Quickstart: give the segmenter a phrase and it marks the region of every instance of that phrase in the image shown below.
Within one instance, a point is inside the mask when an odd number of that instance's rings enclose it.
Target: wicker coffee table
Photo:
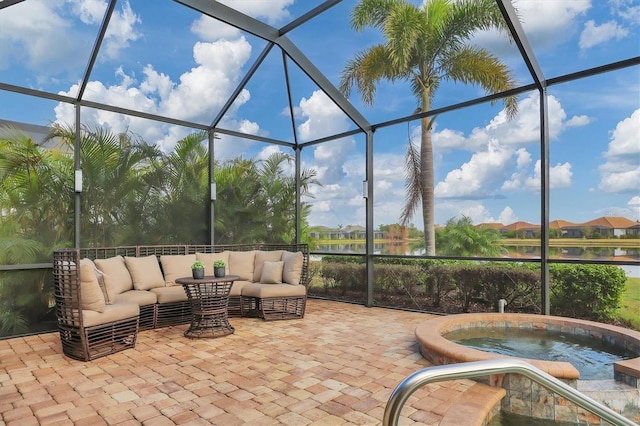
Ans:
[[[185,331],[184,335],[190,338],[213,337],[221,337],[234,333],[235,329],[228,323],[228,314],[227,310],[228,306],[229,292],[234,281],[239,279],[240,277],[236,275],[227,275],[223,277],[206,276],[201,279],[195,279],[191,277],[183,277],[175,280],[176,283],[183,285],[191,305],[192,315],[191,323],[189,329]]]

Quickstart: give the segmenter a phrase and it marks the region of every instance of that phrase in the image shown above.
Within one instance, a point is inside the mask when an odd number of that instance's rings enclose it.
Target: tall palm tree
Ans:
[[[393,82],[400,80],[410,82],[412,91],[416,98],[419,111],[429,111],[436,92],[443,82],[448,81],[478,85],[491,94],[515,88],[515,80],[509,68],[485,49],[467,44],[472,36],[479,30],[497,29],[504,32],[508,28],[494,0],[425,0],[420,7],[403,0],[362,0],[352,11],[352,26],[357,32],[369,27],[381,30],[386,43],[375,45],[357,54],[355,59],[348,61],[342,73],[340,90],[348,97],[354,84],[366,104],[372,105],[377,83],[384,79]],[[426,254],[435,255],[434,200],[434,172],[431,130],[435,117],[422,117],[421,122],[421,141],[419,149],[410,142],[407,151],[406,174],[407,198],[400,220],[403,225],[408,225],[421,200],[422,206]],[[517,113],[517,100],[511,96],[504,99],[507,116],[512,117]]]

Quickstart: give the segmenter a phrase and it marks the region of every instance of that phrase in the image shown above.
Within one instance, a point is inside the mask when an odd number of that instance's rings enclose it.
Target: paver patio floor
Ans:
[[[388,398],[399,382],[411,373],[429,365],[419,354],[414,334],[415,327],[431,315],[312,299],[308,301],[305,319],[268,322],[253,318],[231,318],[236,334],[216,339],[189,339],[182,336],[187,325],[139,332],[136,348],[88,362],[71,360],[63,355],[57,332],[0,341],[0,424],[15,425],[53,424],[60,425],[136,425],[208,424],[223,425],[380,425]],[[414,394],[403,410],[400,425],[440,424],[444,415],[475,382],[463,380],[430,384]],[[455,421],[449,412],[447,423]]]

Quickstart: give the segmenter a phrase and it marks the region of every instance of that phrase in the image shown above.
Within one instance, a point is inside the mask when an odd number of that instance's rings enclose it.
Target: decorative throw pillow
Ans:
[[[265,261],[262,266],[261,271],[261,277],[259,281],[260,283],[271,284],[282,284],[283,271],[284,261]]]
[[[107,291],[114,295],[120,294],[126,291],[134,289],[132,279],[124,259],[121,255],[105,259],[99,259],[93,260],[96,266],[104,275],[104,281]]]
[[[229,259],[229,251],[225,251],[217,253],[196,253],[196,259],[205,262],[205,275],[214,275],[213,265],[216,260],[222,260],[226,263],[228,269]]]
[[[285,283],[297,285],[300,284],[303,262],[304,258],[302,252],[291,252],[285,251],[282,255],[282,261],[284,261],[283,276],[283,280]]]
[[[191,270],[191,265],[196,261],[196,255],[192,254],[188,255],[164,255],[159,258],[162,265],[162,269],[164,273],[165,286],[172,286],[176,285],[175,280],[177,278],[186,277],[190,277],[192,273]]]
[[[242,281],[252,281],[254,274],[254,269],[255,249],[250,251],[231,251],[229,254],[229,262],[228,273],[231,275],[238,275]]]
[[[81,304],[83,310],[89,310],[99,312],[101,313],[105,311],[105,300],[103,292],[98,282],[95,272],[95,265],[90,259],[86,258],[80,260],[80,278]]]
[[[258,250],[255,255],[254,269],[253,282],[261,282],[261,276],[263,264],[266,261],[280,261],[282,256],[283,250],[266,251]]]
[[[115,295],[112,288],[108,288],[105,283],[104,276],[106,275],[98,269],[92,261],[93,269],[99,284],[104,296],[105,302],[108,305],[113,304],[115,299]]]
[[[149,290],[153,288],[161,287],[165,287],[165,281],[156,256],[154,255],[148,255],[150,256],[138,257],[125,257],[125,262],[132,278],[134,290]]]

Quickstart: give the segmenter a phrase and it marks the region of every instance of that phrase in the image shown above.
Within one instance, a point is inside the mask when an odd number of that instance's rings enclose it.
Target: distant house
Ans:
[[[592,238],[597,235],[607,238],[629,236],[640,236],[640,222],[635,222],[629,219],[622,217],[602,217],[583,223],[575,223],[564,220],[554,220],[549,222],[549,229],[556,230],[557,236],[567,238]],[[498,223],[483,223],[476,226],[480,228],[498,229],[503,235],[513,232],[518,238],[532,238],[540,236],[540,225],[533,224],[526,222],[520,221],[505,226]]]
[[[47,137],[50,132],[51,128],[47,126],[36,125],[8,120],[0,119],[0,138],[10,138],[14,136],[16,131],[23,133],[29,137],[35,143],[45,148],[51,149],[56,148],[60,148],[60,141],[56,138],[54,138],[47,140]]]
[[[540,235],[540,225],[532,224],[527,222],[519,221],[503,227],[498,230],[504,235],[513,231],[517,237],[522,238],[532,238],[536,237]]]
[[[477,228],[482,229],[493,229],[499,231],[503,228],[505,227],[505,225],[501,223],[495,223],[491,222],[493,223],[483,223],[476,225]]]
[[[557,236],[562,237],[574,238],[581,237],[581,234],[579,230],[579,225],[565,220],[554,220],[549,223],[549,229],[555,229],[557,233]]]
[[[587,232],[597,233],[604,237],[619,237],[633,234],[637,235],[638,229],[638,223],[623,217],[601,217],[582,224],[583,228],[583,235]]]
[[[366,239],[366,230],[363,226],[357,225],[349,225],[343,228],[331,228],[323,226],[316,226],[309,232],[309,236],[314,239],[326,239],[339,240],[352,239],[350,240],[359,239]],[[382,231],[374,230],[374,239],[384,239],[385,235]]]

